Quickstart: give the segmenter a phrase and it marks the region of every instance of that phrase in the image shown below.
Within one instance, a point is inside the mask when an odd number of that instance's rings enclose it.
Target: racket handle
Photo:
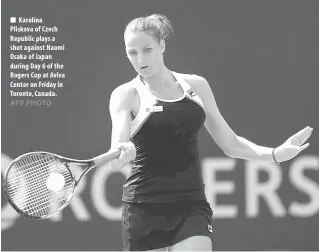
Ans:
[[[101,166],[119,157],[121,152],[121,150],[119,149],[112,149],[105,153],[100,155],[94,158],[93,157],[94,166],[99,167],[97,166]]]

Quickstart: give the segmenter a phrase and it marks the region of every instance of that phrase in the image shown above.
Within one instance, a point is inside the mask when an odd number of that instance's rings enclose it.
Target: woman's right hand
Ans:
[[[126,164],[135,159],[136,155],[136,149],[134,144],[131,141],[127,142],[120,142],[113,145],[112,148],[121,150],[120,156],[116,159],[110,162],[112,168],[118,169],[123,168]]]

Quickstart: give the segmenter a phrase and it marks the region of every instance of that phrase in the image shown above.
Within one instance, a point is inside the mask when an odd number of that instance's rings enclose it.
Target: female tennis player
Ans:
[[[291,137],[281,145],[275,148],[270,148],[257,145],[236,134],[226,122],[218,110],[213,93],[207,81],[199,75],[178,73],[168,69],[164,64],[163,55],[166,41],[171,37],[173,30],[169,20],[163,15],[154,14],[149,16],[136,18],[127,25],[124,34],[125,47],[127,56],[138,75],[133,80],[118,87],[112,92],[110,100],[110,111],[112,122],[112,147],[121,149],[121,155],[112,165],[122,167],[133,159],[131,173],[123,185],[123,241],[125,250],[188,251],[212,251],[213,232],[212,211],[205,197],[204,188],[198,151],[197,134],[204,124],[208,132],[227,156],[249,160],[260,159],[278,163],[291,159],[308,147],[309,143],[305,144],[313,129],[308,126]]]

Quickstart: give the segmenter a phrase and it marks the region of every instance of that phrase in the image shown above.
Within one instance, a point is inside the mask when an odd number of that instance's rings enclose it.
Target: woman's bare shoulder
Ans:
[[[206,89],[210,86],[209,85],[206,79],[203,77],[199,75],[195,74],[193,74],[179,73],[182,78],[196,91],[199,92],[202,90],[208,90]]]
[[[136,87],[134,83],[134,81],[129,81],[118,86],[114,89],[111,95],[110,103],[116,103],[123,106],[129,106],[133,104],[136,99],[137,92]]]

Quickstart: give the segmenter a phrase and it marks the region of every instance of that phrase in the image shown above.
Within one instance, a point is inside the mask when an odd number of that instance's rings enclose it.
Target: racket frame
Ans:
[[[21,215],[26,218],[36,220],[41,220],[49,218],[54,215],[61,211],[66,207],[67,207],[75,193],[78,184],[82,177],[88,173],[94,167],[94,163],[93,159],[85,160],[80,160],[68,158],[49,152],[39,151],[32,152],[26,153],[20,156],[15,159],[9,164],[8,168],[5,173],[4,188],[4,192],[11,206]],[[68,170],[71,176],[72,182],[72,191],[64,204],[60,206],[60,208],[55,212],[51,214],[44,216],[35,216],[27,214],[23,211],[14,203],[9,195],[7,183],[8,175],[11,168],[14,164],[23,158],[31,155],[48,155],[57,160],[61,161]],[[74,174],[71,170],[69,164],[73,164],[77,164],[84,165],[88,166],[81,174],[77,180],[74,175]]]
[[[103,154],[91,159],[83,160],[74,159],[65,157],[51,152],[41,151],[29,152],[19,156],[10,163],[5,173],[4,192],[11,206],[21,215],[26,218],[36,220],[41,220],[49,218],[63,210],[66,206],[67,207],[71,200],[81,179],[93,168],[100,166],[107,163],[113,159],[118,158],[122,150],[117,149],[113,149]],[[72,178],[72,183],[73,189],[65,203],[56,211],[54,213],[43,216],[34,216],[27,214],[19,208],[13,202],[9,196],[7,182],[8,175],[9,171],[13,164],[17,162],[26,156],[35,155],[35,154],[42,155],[48,155],[62,162],[67,169],[70,173]],[[75,178],[74,174],[71,170],[69,164],[73,164],[78,164],[87,166],[84,171],[83,170],[78,179]]]

